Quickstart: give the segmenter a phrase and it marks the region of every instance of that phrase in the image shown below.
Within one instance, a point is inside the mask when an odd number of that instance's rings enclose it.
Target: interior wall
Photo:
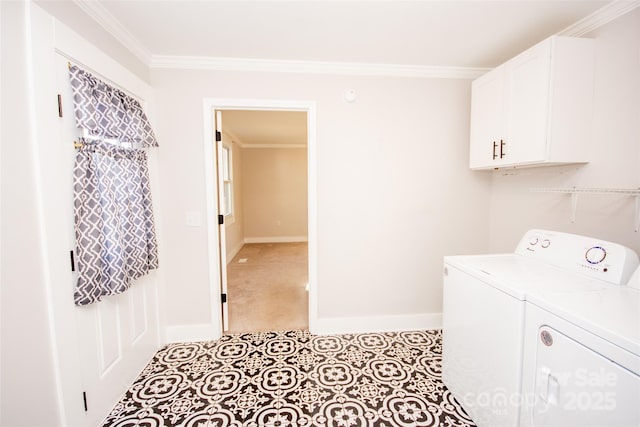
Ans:
[[[33,135],[33,97],[29,90],[31,76],[27,62],[30,51],[27,35],[29,31],[25,2],[0,2],[2,67],[1,72],[2,101],[1,152],[1,220],[1,325],[1,385],[0,426],[53,426],[62,425],[54,363],[54,350],[50,333],[45,278],[45,256],[42,243],[44,236],[39,218],[42,210],[38,195]]]
[[[580,195],[578,201],[575,223],[571,223],[571,201],[569,195],[546,193],[532,193],[528,189],[537,187],[640,188],[640,8],[635,10],[584,36],[596,39],[594,103],[595,107],[593,119],[584,126],[591,126],[594,137],[590,163],[584,165],[499,171],[493,172],[492,181],[490,228],[491,232],[490,249],[496,252],[513,251],[520,237],[530,228],[542,228],[591,236],[623,244],[640,253],[640,232],[634,232],[634,198],[620,195]]]
[[[307,150],[303,148],[246,148],[242,150],[243,190],[242,196],[243,202],[244,233],[245,241],[252,242],[307,241]]]
[[[163,216],[167,240],[173,243],[165,249],[164,265],[167,287],[165,312],[169,326],[209,323],[212,298],[208,284],[207,233],[205,227],[186,229],[183,224],[185,210],[205,211],[202,107],[204,98],[287,100],[315,101],[317,110],[317,155],[318,315],[320,319],[335,319],[440,314],[442,289],[441,270],[444,255],[487,251],[490,175],[471,172],[468,168],[470,85],[468,80],[369,77],[253,72],[153,69],[151,75],[152,85],[156,90],[157,134],[163,145],[160,154],[161,169],[172,171],[172,180],[163,183]],[[355,103],[345,103],[342,93],[352,87],[358,95]]]
[[[143,63],[115,38],[99,25],[79,7],[75,1],[37,0],[35,3],[61,22],[72,28],[80,35],[95,46],[106,53],[139,77],[148,83],[149,80],[149,68]]]

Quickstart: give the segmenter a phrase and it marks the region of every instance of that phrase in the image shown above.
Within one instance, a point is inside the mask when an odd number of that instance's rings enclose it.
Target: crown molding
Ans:
[[[241,148],[246,149],[292,149],[307,148],[307,144],[239,144]]]
[[[94,20],[97,24],[101,26],[137,58],[144,64],[148,66],[152,58],[151,52],[134,36],[98,1],[80,0],[72,0],[80,9]]]
[[[226,71],[275,72],[319,74],[378,76],[430,78],[463,79],[473,79],[487,72],[489,68],[405,65],[385,64],[351,63],[260,59],[186,56],[175,56],[153,55],[149,66],[154,69],[180,69]]]
[[[236,145],[242,149],[286,149],[303,148],[307,148],[307,143],[269,144],[259,144],[243,143],[236,135],[231,132],[227,130],[223,129],[222,133],[223,135],[223,143],[228,143]],[[225,141],[225,134],[230,140]]]
[[[188,56],[154,55],[117,20],[99,1],[83,0],[72,0],[76,5],[100,25],[143,63],[153,69],[179,69],[225,71],[272,72],[345,75],[400,77],[459,79],[474,79],[486,73],[491,68],[379,64],[260,59]],[[640,6],[640,0],[615,0],[557,33],[562,36],[582,36],[602,26]]]
[[[597,10],[591,14],[557,33],[557,35],[564,36],[569,36],[580,37],[608,23],[640,6],[640,0],[615,0]]]

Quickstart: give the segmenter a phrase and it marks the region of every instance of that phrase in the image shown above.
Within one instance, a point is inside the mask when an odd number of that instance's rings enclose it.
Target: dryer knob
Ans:
[[[553,343],[553,338],[550,332],[544,330],[540,332],[540,338],[542,342],[545,346],[551,346]]]
[[[585,258],[588,263],[593,265],[601,263],[605,259],[607,254],[605,249],[600,246],[593,246],[587,250],[585,254]]]

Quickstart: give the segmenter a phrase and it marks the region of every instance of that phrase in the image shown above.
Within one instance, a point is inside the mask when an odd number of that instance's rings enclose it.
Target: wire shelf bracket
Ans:
[[[571,197],[571,222],[575,224],[576,213],[579,194],[618,194],[627,195],[635,198],[635,206],[634,231],[637,232],[640,228],[640,188],[634,189],[612,188],[578,188],[574,187],[572,188],[531,188],[530,192],[547,193],[556,193],[569,194]]]

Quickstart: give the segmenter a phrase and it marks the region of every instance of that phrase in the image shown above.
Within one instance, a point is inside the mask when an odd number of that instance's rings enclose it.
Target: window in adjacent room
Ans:
[[[232,161],[232,151],[231,147],[225,144],[222,148],[222,168],[223,190],[223,215],[229,220],[233,221],[233,184]]]

